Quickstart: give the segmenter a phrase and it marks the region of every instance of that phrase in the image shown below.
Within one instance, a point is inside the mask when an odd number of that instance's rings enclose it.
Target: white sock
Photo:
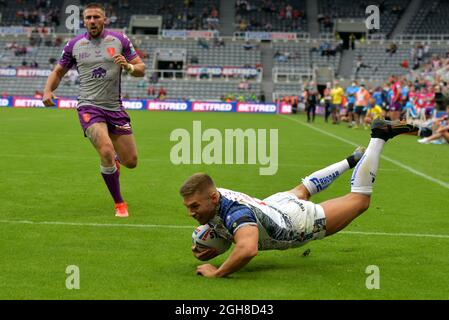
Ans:
[[[358,163],[353,172],[351,182],[351,192],[355,193],[359,193],[367,195],[371,195],[373,188],[373,184],[375,180],[378,168],[380,157],[385,141],[382,139],[376,138],[372,138],[365,153],[361,159]]]
[[[304,185],[311,195],[313,195],[324,190],[335,180],[343,173],[350,169],[348,161],[346,159],[331,165],[325,168],[311,174],[303,179],[302,180],[303,185]]]
[[[100,164],[100,169],[101,173],[106,174],[114,174],[117,170],[117,168],[115,164],[114,165],[113,167],[105,167],[101,165]]]

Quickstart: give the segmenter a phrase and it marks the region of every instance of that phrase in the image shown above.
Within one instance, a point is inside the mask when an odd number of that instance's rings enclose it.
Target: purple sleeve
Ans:
[[[73,40],[68,42],[66,46],[64,47],[61,58],[60,57],[59,63],[63,68],[70,69],[75,65],[76,65],[76,60],[73,56],[72,51],[73,53],[73,47],[75,43]]]
[[[123,47],[122,51],[123,55],[127,60],[127,61],[131,61],[137,57],[138,57],[138,55],[134,49],[134,48],[130,40],[129,39],[126,35],[123,35],[120,39]]]

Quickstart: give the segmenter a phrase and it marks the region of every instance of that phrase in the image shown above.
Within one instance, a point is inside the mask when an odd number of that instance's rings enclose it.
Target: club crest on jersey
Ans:
[[[91,120],[91,115],[87,113],[84,113],[82,116],[84,122],[87,123]]]
[[[92,71],[92,75],[91,78],[104,78],[106,76],[106,72],[107,72],[104,68],[98,67],[100,68],[97,68]]]

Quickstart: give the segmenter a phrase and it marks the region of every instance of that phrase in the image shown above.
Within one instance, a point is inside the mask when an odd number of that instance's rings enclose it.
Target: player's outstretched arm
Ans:
[[[47,80],[46,87],[45,85],[43,96],[43,104],[46,106],[53,106],[55,105],[53,101],[51,100],[55,97],[53,93],[53,92],[59,85],[61,80],[65,75],[68,71],[68,69],[64,68],[59,64],[57,64],[52,72],[49,76]]]
[[[224,277],[239,270],[249,263],[258,253],[258,242],[259,234],[258,227],[253,225],[246,225],[248,226],[243,226],[236,231],[234,235],[235,247],[231,254],[228,258],[218,269],[212,265],[208,264],[202,265],[197,268],[197,274],[199,274],[208,277]]]

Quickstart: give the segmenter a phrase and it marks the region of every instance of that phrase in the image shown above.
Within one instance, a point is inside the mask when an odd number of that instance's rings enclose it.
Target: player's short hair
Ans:
[[[105,10],[104,6],[98,3],[93,2],[88,4],[84,7],[84,12],[87,9],[101,9],[105,14]]]
[[[187,179],[181,187],[179,191],[182,197],[190,196],[198,192],[200,192],[200,193],[212,188],[215,188],[215,184],[210,176],[204,173],[196,173]]]

